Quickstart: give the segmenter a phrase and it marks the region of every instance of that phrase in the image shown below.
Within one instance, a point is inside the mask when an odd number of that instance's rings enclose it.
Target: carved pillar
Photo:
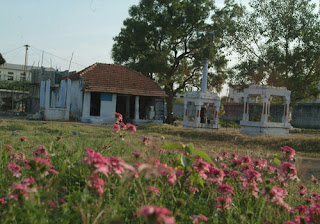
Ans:
[[[50,80],[47,80],[46,82],[45,97],[45,101],[44,103],[45,109],[48,109],[50,105]]]
[[[268,122],[268,109],[269,97],[267,96],[263,96],[263,107],[261,117],[261,122],[266,123],[264,122]]]
[[[288,123],[289,121],[289,116],[290,98],[286,97],[284,104],[284,110],[282,118],[282,123]]]
[[[245,121],[248,121],[249,119],[249,98],[250,97],[246,96],[244,98],[244,106],[243,115],[243,119],[241,120]]]
[[[199,104],[194,105],[196,106],[196,110],[194,123],[198,125],[200,125],[200,116],[201,106],[203,105]]]
[[[184,115],[183,120],[184,122],[188,122],[188,116],[189,112],[187,107],[188,103],[188,102],[185,98],[184,105]]]
[[[220,106],[220,102],[215,105],[214,118],[214,127],[218,128],[219,124],[219,116]]]
[[[139,96],[135,96],[135,120],[139,120]]]

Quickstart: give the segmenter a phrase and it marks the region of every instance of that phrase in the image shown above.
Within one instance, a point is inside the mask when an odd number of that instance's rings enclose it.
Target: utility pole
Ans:
[[[28,49],[30,46],[26,44],[26,45],[23,46],[26,48],[25,57],[24,73],[24,79],[25,79],[24,81],[28,80],[27,79],[27,71],[28,55]],[[23,85],[22,101],[22,108],[20,108],[24,111],[25,111],[25,107],[26,105],[24,103],[25,98],[24,100],[25,89],[25,85]]]

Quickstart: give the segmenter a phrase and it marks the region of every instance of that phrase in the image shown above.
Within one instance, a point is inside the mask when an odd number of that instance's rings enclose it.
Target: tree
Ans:
[[[251,0],[249,4],[252,10],[246,11],[242,17],[237,17],[232,24],[232,29],[228,29],[228,33],[226,41],[238,55],[239,60],[234,69],[229,75],[231,85],[238,86],[243,88],[251,84],[261,84],[277,86],[284,86],[292,92],[291,95],[292,103],[305,99],[318,97],[320,93],[320,26],[319,15],[315,11],[315,4],[311,4],[310,0]]]
[[[6,63],[6,62],[1,53],[0,54],[0,65],[2,65]]]
[[[173,110],[173,99],[175,94],[189,86],[200,86],[200,79],[202,72],[202,59],[208,58],[211,71],[208,75],[209,88],[214,88],[219,91],[226,77],[226,67],[227,61],[221,49],[223,45],[219,38],[213,37],[209,35],[196,35],[201,31],[205,31],[204,34],[212,30],[212,26],[206,23],[214,6],[212,0],[141,0],[139,4],[130,8],[129,13],[129,17],[123,22],[124,26],[117,37],[113,38],[115,42],[112,49],[112,57],[115,63],[126,65],[156,80],[168,95],[167,100],[167,113],[170,117]]]

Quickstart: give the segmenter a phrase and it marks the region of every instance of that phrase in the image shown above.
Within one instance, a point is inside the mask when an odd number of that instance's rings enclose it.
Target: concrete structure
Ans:
[[[15,64],[6,63],[0,66],[0,80],[19,81],[31,81],[32,79],[31,70],[34,69],[40,69],[39,67],[27,66],[25,68],[25,65]],[[43,68],[47,71],[56,71],[52,68]],[[25,71],[26,69],[26,73]]]
[[[255,136],[264,135],[271,135],[275,136],[284,135],[288,134],[291,127],[289,123],[289,113],[290,97],[291,91],[286,90],[286,88],[282,87],[260,86],[253,85],[248,88],[244,90],[244,109],[242,121],[240,123],[241,129],[241,133]],[[282,119],[282,121],[278,123],[274,122],[269,122],[268,118],[270,114],[270,105],[272,96],[276,96],[284,98],[284,109]],[[261,96],[263,105],[262,110],[261,117],[260,121],[249,121],[249,97],[256,97]]]
[[[164,116],[164,98],[166,95],[154,81],[133,70],[123,66],[107,64],[97,63],[77,73],[63,77],[58,87],[52,87],[49,80],[41,82],[40,93],[40,110],[44,119],[49,120],[68,120],[72,118],[83,122],[96,123],[107,123],[111,124],[115,122],[115,111],[123,114],[125,122],[131,122],[135,124],[140,124],[146,122],[163,122]]]
[[[216,129],[220,128],[218,117],[220,106],[220,97],[216,93],[212,93],[207,91],[207,85],[208,63],[208,59],[205,59],[204,64],[203,71],[202,86],[202,90],[195,92],[187,92],[184,99],[184,116],[182,124],[184,128],[185,127],[203,128],[212,129]]]

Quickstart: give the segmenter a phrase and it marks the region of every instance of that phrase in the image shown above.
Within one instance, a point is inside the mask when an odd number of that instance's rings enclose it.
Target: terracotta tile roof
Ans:
[[[62,78],[63,79],[69,79],[73,80],[81,78],[83,80],[85,88],[85,92],[100,92],[113,93],[133,95],[144,96],[155,96],[164,97],[168,96],[165,93],[158,85],[155,81],[128,67],[114,64],[95,63],[81,71]]]

